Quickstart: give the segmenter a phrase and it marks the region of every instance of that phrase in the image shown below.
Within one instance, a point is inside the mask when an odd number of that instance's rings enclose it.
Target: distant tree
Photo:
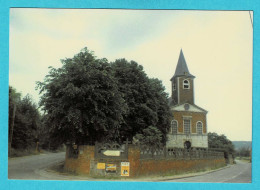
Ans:
[[[208,136],[208,142],[209,148],[223,150],[225,152],[225,156],[227,156],[227,154],[231,154],[234,155],[235,151],[234,146],[230,140],[229,139],[228,140],[226,136],[222,134],[223,135],[219,135],[216,133],[210,133],[209,131]]]
[[[28,95],[22,98],[20,93],[17,93],[15,89],[11,87],[9,87],[9,141],[9,148],[22,149],[30,148],[31,147],[35,147],[36,143],[38,140],[38,129],[41,125],[40,120],[40,114],[35,103],[33,102],[32,98]]]
[[[238,148],[240,149],[236,151],[236,155],[240,157],[250,157],[251,155],[251,148],[247,147],[240,147],[242,148]]]
[[[96,141],[103,141],[107,139],[118,139],[121,128],[121,125],[124,121],[123,117],[127,112],[127,107],[121,93],[118,88],[117,81],[114,77],[112,68],[106,59],[98,59],[85,47],[80,53],[76,54],[73,58],[69,58],[62,60],[62,67],[57,69],[50,67],[49,73],[45,78],[43,82],[37,82],[37,87],[40,91],[41,96],[40,103],[45,114],[45,122],[49,129],[51,136],[55,136],[56,141],[83,144],[90,143]]]
[[[9,123],[9,139],[9,151],[10,149],[12,144],[13,138],[14,125],[16,112],[17,106],[21,99],[21,93],[19,93],[11,86],[9,86]]]
[[[131,140],[136,134],[140,134],[149,126],[153,126],[159,129],[162,134],[162,138],[161,140],[164,144],[166,141],[166,132],[170,124],[170,119],[171,115],[167,99],[167,95],[164,90],[165,89],[160,80],[156,79],[149,79],[145,73],[142,66],[133,61],[128,62],[127,60],[123,59],[119,59],[112,63],[112,67],[114,72],[115,77],[118,81],[119,89],[123,94],[123,98],[128,106],[129,110],[128,114],[124,115],[124,123],[122,123],[122,128],[125,130],[121,130],[120,133],[122,140],[127,138]]]

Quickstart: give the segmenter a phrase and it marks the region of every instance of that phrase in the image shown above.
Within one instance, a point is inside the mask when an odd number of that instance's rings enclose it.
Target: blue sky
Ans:
[[[60,59],[71,57],[80,51],[84,46],[95,52],[96,56],[100,58],[105,57],[111,62],[120,57],[135,61],[142,65],[149,77],[160,78],[170,95],[171,88],[170,79],[174,73],[181,47],[182,48],[191,74],[195,75],[195,104],[209,111],[208,116],[208,131],[224,134],[232,140],[251,140],[252,126],[252,39],[253,31],[248,11],[191,11],[157,10],[135,10],[61,9],[24,9],[12,8],[10,12],[10,71],[9,76],[10,84],[24,94],[30,93],[37,103],[40,97],[35,89],[35,82],[43,80],[48,71],[48,66],[61,67]]]

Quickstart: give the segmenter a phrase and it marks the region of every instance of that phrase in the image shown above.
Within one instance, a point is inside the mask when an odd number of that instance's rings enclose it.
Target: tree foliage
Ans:
[[[38,112],[36,104],[33,102],[32,98],[28,95],[24,96],[26,97],[21,98],[21,94],[17,92],[14,88],[10,86],[9,89],[9,144],[10,144],[12,148],[19,149],[24,149],[32,147],[35,147],[35,143],[38,141],[38,129],[41,125],[40,120],[40,113]]]
[[[62,60],[62,67],[57,69],[53,68],[50,68],[49,74],[46,76],[44,82],[38,82],[38,89],[40,89],[41,97],[40,104],[45,112],[46,116],[46,122],[50,129],[52,135],[62,142],[66,142],[87,143],[95,141],[101,141],[105,139],[109,139],[118,138],[118,135],[121,125],[124,121],[123,116],[127,111],[127,107],[117,85],[117,81],[113,76],[112,68],[106,59],[97,59],[86,47],[83,50],[72,58]]]
[[[208,142],[209,148],[215,149],[219,149],[224,151],[226,155],[227,154],[232,154],[232,156],[235,152],[234,146],[230,140],[229,139],[228,140],[226,136],[222,134],[223,135],[219,135],[216,133],[210,133],[209,131],[208,136]]]
[[[118,81],[119,89],[123,94],[123,96],[129,108],[129,112],[124,118],[125,121],[124,126],[124,130],[121,131],[121,135],[123,139],[127,138],[131,139],[135,134],[140,133],[149,126],[155,126],[160,130],[163,135],[162,142],[166,142],[166,132],[169,125],[171,115],[169,109],[167,98],[167,94],[165,93],[165,89],[160,80],[156,79],[152,79],[148,78],[144,71],[142,66],[133,61],[128,62],[124,59],[119,59],[112,63],[112,67],[114,71],[114,74]]]
[[[43,82],[37,82],[37,87],[40,91],[41,97],[40,104],[45,112],[46,124],[50,129],[52,136],[61,141],[59,142],[75,142],[81,144],[93,143],[95,141],[101,141],[110,140],[123,141],[127,139],[131,140],[135,134],[140,133],[146,128],[151,125],[157,127],[163,135],[162,141],[166,140],[166,133],[169,122],[170,114],[167,99],[167,95],[161,82],[157,79],[149,79],[143,70],[143,68],[134,61],[128,62],[124,59],[119,59],[114,62],[110,63],[105,59],[97,59],[86,47],[72,58],[62,59],[62,67],[57,69],[51,67],[49,73],[45,78]]]
[[[243,147],[239,148],[236,152],[236,156],[243,157],[250,157],[251,155],[251,148],[249,147]]]
[[[142,130],[142,133],[139,134],[139,133],[134,136],[134,140],[135,140],[141,145],[148,145],[155,148],[161,148],[162,144],[162,138],[163,134],[162,133],[158,128],[153,126],[150,126]]]

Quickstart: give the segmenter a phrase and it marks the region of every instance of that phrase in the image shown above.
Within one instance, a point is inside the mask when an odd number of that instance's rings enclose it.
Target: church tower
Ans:
[[[170,104],[170,108],[174,119],[171,122],[171,126],[169,131],[167,135],[168,140],[166,145],[169,149],[174,148],[185,148],[189,149],[192,148],[199,148],[208,149],[207,120],[207,111],[200,107],[195,105],[194,94],[194,81],[195,77],[190,73],[186,62],[184,56],[183,51],[181,50],[174,75],[170,80],[172,84],[172,95]]]
[[[187,103],[194,104],[194,81],[195,76],[194,76],[189,72],[183,53],[181,49],[180,53],[176,68],[175,73],[171,79],[172,87],[172,105],[182,104],[183,103]]]

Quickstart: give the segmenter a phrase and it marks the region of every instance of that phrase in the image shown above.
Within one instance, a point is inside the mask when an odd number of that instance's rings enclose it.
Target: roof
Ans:
[[[183,104],[179,104],[172,106],[171,105],[171,110],[174,111],[184,111],[197,112],[201,112],[208,113],[208,111],[194,104],[186,103],[181,103]],[[190,106],[189,110],[186,110],[185,108],[185,104],[189,104],[189,108]]]
[[[182,49],[181,49],[178,61],[175,72],[174,76],[170,79],[172,80],[174,77],[179,76],[183,76],[195,78],[196,77],[191,74],[190,73],[187,66]]]

